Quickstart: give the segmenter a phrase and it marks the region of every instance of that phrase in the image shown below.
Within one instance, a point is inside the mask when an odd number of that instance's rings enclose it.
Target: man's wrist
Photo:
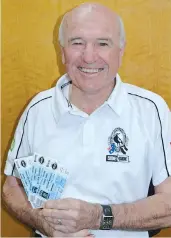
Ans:
[[[40,232],[45,236],[49,236],[50,235],[46,232],[50,229],[46,229],[48,225],[48,224],[47,220],[46,222],[42,214],[42,209],[38,209],[40,208],[36,209],[33,209],[32,212],[32,216],[35,224],[34,229],[38,230]]]
[[[96,213],[95,225],[94,229],[98,230],[99,229],[100,229],[101,218],[103,213],[103,210],[101,205],[99,204],[95,204],[95,215]]]

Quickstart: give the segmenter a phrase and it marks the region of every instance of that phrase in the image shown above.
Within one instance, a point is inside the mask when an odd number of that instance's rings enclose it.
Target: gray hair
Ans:
[[[120,48],[122,49],[124,46],[126,39],[124,25],[121,17],[119,15],[118,17],[119,24],[120,30]],[[67,12],[63,17],[59,27],[59,31],[58,40],[60,44],[60,45],[64,47],[64,23],[66,19],[67,15]]]
[[[119,16],[118,17],[120,28],[120,48],[122,49],[124,46],[126,39],[126,37],[124,25],[122,18]]]

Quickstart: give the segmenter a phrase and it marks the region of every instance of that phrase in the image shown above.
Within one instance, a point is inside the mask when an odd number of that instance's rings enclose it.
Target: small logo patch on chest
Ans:
[[[125,132],[121,127],[120,129],[119,127],[114,129],[111,135],[108,139],[108,143],[109,147],[108,146],[108,151],[110,155],[106,155],[106,161],[111,162],[130,162],[129,160],[129,156],[127,155],[126,154],[128,150],[128,137],[127,137]]]

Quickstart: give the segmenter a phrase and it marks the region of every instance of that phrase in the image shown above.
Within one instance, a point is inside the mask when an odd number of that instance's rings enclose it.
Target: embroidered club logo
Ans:
[[[108,146],[109,144],[108,150],[110,155],[107,155],[106,157],[106,161],[117,162],[130,162],[129,160],[129,156],[126,155],[126,154],[128,150],[128,137],[126,135],[125,131],[121,128],[118,128],[114,129],[111,135],[108,139]]]

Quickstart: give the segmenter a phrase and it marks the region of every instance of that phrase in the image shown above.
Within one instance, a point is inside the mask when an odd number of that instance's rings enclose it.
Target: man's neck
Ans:
[[[86,113],[90,115],[93,112],[103,104],[109,97],[112,92],[115,85],[115,79],[113,82],[100,90],[92,93],[91,91],[91,93],[83,91],[82,91],[78,88],[76,86],[72,85],[72,88],[70,98],[70,102],[78,108]]]

